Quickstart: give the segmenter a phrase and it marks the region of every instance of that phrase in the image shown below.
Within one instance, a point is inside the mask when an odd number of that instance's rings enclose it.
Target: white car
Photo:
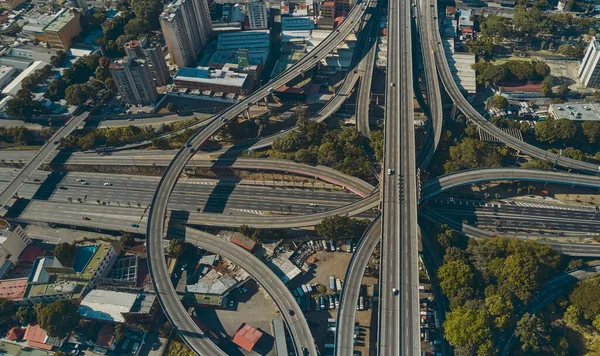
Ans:
[[[390,169],[388,169],[388,175],[393,175],[394,174],[394,170]]]
[[[107,186],[112,186],[112,183],[108,182],[106,182],[102,185]]]
[[[75,181],[79,182],[83,182],[85,180],[81,179],[78,179]]]
[[[82,180],[81,185],[89,185],[89,183],[84,181],[83,182]]]

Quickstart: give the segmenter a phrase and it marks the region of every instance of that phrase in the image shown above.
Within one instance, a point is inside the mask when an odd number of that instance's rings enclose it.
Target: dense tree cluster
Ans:
[[[290,158],[302,163],[326,165],[344,173],[363,178],[372,177],[371,165],[364,150],[367,140],[352,127],[342,127],[328,131],[325,124],[299,118],[297,125],[297,129],[277,139],[273,144],[272,155]]]
[[[50,63],[55,67],[60,67],[65,60],[66,60],[68,56],[67,53],[61,50],[58,50],[54,56],[53,54],[50,58]]]
[[[480,84],[487,85],[493,84],[498,85],[502,84],[503,82],[515,80],[522,81],[540,81],[550,75],[550,68],[545,62],[534,62],[514,60],[510,60],[502,64],[496,65],[490,62],[480,61],[472,65],[477,74],[477,80]]]
[[[47,332],[48,336],[55,337],[65,337],[78,325],[80,318],[78,311],[78,307],[72,300],[59,300],[51,303],[51,304],[41,307],[37,313],[37,319],[40,326],[42,328]]]
[[[546,245],[526,241],[502,238],[469,240],[466,249],[464,240],[443,227],[442,231],[437,235],[437,240],[445,249],[444,261],[437,273],[443,293],[450,301],[452,312],[448,314],[444,325],[447,339],[455,348],[457,354],[466,355],[486,355],[495,353],[494,340],[507,328],[515,325],[514,304],[529,302],[547,279],[559,272],[561,261],[559,254]]]
[[[48,129],[44,129],[37,132],[29,129],[23,126],[5,127],[0,126],[0,142],[21,145],[30,145],[39,144],[48,139],[52,134],[52,130]]]
[[[29,119],[36,114],[42,113],[44,110],[42,106],[39,101],[33,100],[33,95],[29,90],[21,89],[17,92],[16,96],[8,101],[6,107],[6,113],[10,116],[16,118],[25,119]]]
[[[23,89],[30,91],[43,82],[49,78],[52,72],[52,66],[47,65],[42,68],[35,71],[25,78],[23,80],[21,84]]]
[[[62,265],[69,267],[73,265],[75,258],[77,248],[74,243],[70,243],[62,242],[64,243],[59,243],[53,251],[53,255],[60,261]]]
[[[494,95],[490,100],[489,105],[492,107],[499,109],[507,109],[509,105],[508,101],[504,96],[500,95]]]
[[[488,168],[501,166],[502,160],[505,155],[502,150],[496,147],[495,145],[469,137],[465,137],[461,142],[454,146],[451,146],[449,150],[449,158],[444,164],[444,169],[446,173],[468,169],[480,168],[484,167]]]
[[[185,249],[185,243],[183,240],[179,239],[175,239],[171,240],[168,246],[168,253],[170,257],[176,258],[180,257],[183,253]]]
[[[259,229],[251,227],[247,225],[242,225],[238,228],[238,232],[239,232],[255,241],[266,240],[272,240],[281,239],[285,237],[285,231],[280,229],[279,230],[271,229]]]
[[[324,238],[330,239],[349,238],[360,238],[369,224],[369,220],[352,218],[345,216],[336,215],[334,216],[325,218],[317,225],[315,229],[318,235]]]

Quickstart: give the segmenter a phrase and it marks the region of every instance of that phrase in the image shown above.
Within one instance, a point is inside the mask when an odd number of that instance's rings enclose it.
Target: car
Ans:
[[[274,90],[275,89],[271,87],[267,90],[269,92],[267,93],[272,93]]]
[[[394,288],[392,290],[392,294],[394,295],[398,295],[399,293],[398,289]]]
[[[433,16],[433,19],[436,20],[437,20],[437,16]]]
[[[391,83],[390,84],[391,87],[395,87],[397,85],[393,82]]]
[[[335,31],[339,33],[341,31],[338,29]]]
[[[357,74],[355,73],[358,73],[358,71],[359,70],[355,69],[354,68],[353,73]]]
[[[112,183],[108,182],[106,182],[102,185],[107,186],[112,186]]]
[[[134,355],[136,354],[139,346],[139,343],[135,343],[132,348],[131,354]]]
[[[554,226],[549,226],[550,231],[551,230],[555,230],[557,228]]]
[[[82,180],[81,185],[89,185],[89,183],[85,181],[83,181]]]
[[[139,228],[139,224],[132,223],[131,225],[130,223],[130,226],[135,228]]]
[[[291,309],[288,310],[290,315],[293,316],[295,315],[295,312]]]
[[[388,169],[388,175],[393,175],[395,173],[394,170],[390,169]]]
[[[68,188],[63,186],[59,186],[59,188],[57,189],[64,190],[68,190]]]
[[[416,3],[413,3],[412,6],[415,7],[416,7]]]
[[[306,347],[302,347],[302,350],[301,348],[303,355],[301,356],[308,356],[309,354],[309,352],[307,348]]]
[[[59,141],[53,141],[55,142],[52,144],[57,145],[59,144]]]
[[[247,105],[249,107],[253,105],[253,103],[252,102],[248,102]]]
[[[40,180],[36,178],[32,181],[36,182],[40,182]]]
[[[433,8],[435,6],[433,4],[429,4],[431,5],[429,6]]]
[[[88,217],[85,216],[81,218],[84,220],[92,220]]]
[[[229,303],[229,308],[233,308],[234,306],[234,300],[231,300]]]
[[[77,182],[82,182],[85,180],[80,178],[75,181]]]
[[[194,153],[195,152],[194,148],[190,148],[189,151],[190,153]]]
[[[188,142],[186,142],[185,145],[185,147],[191,147],[191,144]]]

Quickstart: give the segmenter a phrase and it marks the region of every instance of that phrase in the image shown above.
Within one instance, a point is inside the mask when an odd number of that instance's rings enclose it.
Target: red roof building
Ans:
[[[261,337],[263,333],[258,330],[247,324],[242,324],[242,325],[235,334],[233,338],[233,342],[240,347],[247,351],[252,351],[252,350],[258,341]]]
[[[252,252],[256,246],[256,242],[252,240],[246,236],[238,232],[235,232],[232,236],[231,238],[231,242],[247,250],[247,251]]]
[[[45,342],[47,338],[47,333],[37,324],[31,324],[27,326],[23,340],[27,341],[29,346],[41,349],[48,350],[52,350],[53,345],[47,344]]]
[[[20,278],[16,279],[0,280],[0,298],[4,298],[13,301],[18,301],[23,300],[26,290],[28,285],[27,278]]]
[[[19,260],[21,261],[33,263],[37,257],[41,257],[44,256],[45,251],[42,247],[34,245],[28,245],[22,252],[20,256],[19,255]]]
[[[112,324],[107,324],[102,327],[102,328],[99,333],[96,341],[96,345],[107,349],[114,350],[114,332],[115,332],[114,328]]]
[[[501,85],[504,92],[510,93],[519,92],[525,92],[536,93],[541,91],[542,83],[540,82],[535,83],[513,82],[505,82]]]
[[[6,339],[13,341],[16,341],[20,339],[24,336],[25,330],[19,327],[13,327],[7,332]]]

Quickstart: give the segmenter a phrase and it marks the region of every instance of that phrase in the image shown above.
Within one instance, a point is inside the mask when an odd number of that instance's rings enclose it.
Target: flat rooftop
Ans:
[[[237,87],[243,87],[249,74],[245,73],[240,73],[229,71],[226,67],[222,69],[211,69],[207,67],[189,68],[182,67],[177,72],[173,78],[173,80],[178,80],[190,82],[203,83],[218,85],[221,85]]]
[[[551,104],[549,110],[556,119],[567,119],[577,121],[600,121],[600,104],[594,103],[587,103],[585,104]]]
[[[138,297],[138,293],[129,293],[94,289],[84,297],[79,307],[78,311],[81,316],[88,319],[100,320],[123,323],[125,320],[122,313],[129,313],[132,309]]]
[[[25,294],[27,287],[27,278],[21,278],[17,279],[0,280],[0,298],[4,298],[13,301],[22,300]]]
[[[61,29],[69,22],[75,17],[75,13],[72,11],[68,9],[63,9],[65,10],[61,10],[54,20],[43,29],[46,31],[58,31]]]

